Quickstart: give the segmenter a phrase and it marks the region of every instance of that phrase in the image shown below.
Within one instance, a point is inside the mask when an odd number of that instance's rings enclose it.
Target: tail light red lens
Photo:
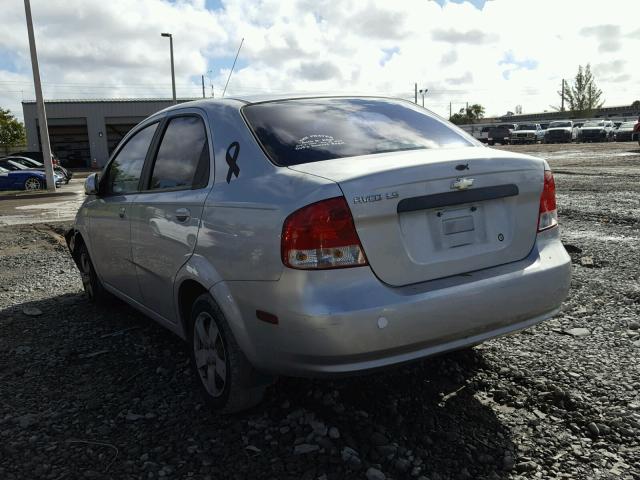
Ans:
[[[554,227],[558,225],[558,219],[556,202],[555,185],[553,174],[550,170],[544,170],[544,185],[540,200],[538,226],[538,232]]]
[[[367,261],[361,243],[357,234],[351,213],[344,197],[335,197],[306,206],[292,213],[285,221],[283,227],[281,249],[282,261],[287,266],[298,269],[326,269],[351,267],[367,265]]]

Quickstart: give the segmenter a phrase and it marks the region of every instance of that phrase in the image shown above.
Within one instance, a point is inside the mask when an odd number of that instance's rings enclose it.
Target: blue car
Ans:
[[[33,170],[20,170],[10,171],[0,166],[0,191],[5,190],[37,190],[46,189],[46,176],[44,172],[35,171]],[[61,179],[56,176],[56,182],[57,186],[61,183]]]

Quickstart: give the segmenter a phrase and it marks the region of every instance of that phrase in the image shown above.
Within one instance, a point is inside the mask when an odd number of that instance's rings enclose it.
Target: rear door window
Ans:
[[[266,154],[276,165],[287,166],[331,159],[407,150],[455,147],[468,147],[477,145],[471,137],[428,112],[408,102],[379,98],[310,98],[268,102],[246,105],[242,110],[244,116]]]
[[[159,147],[153,168],[149,185],[150,190],[166,189],[201,188],[208,184],[209,176],[209,152],[207,138],[204,124],[201,118],[197,116],[180,116],[171,119],[166,128]]]
[[[144,128],[132,136],[117,154],[110,164],[105,178],[106,184],[106,192],[112,194],[124,194],[138,191],[140,178],[147,153],[158,124],[155,123]]]

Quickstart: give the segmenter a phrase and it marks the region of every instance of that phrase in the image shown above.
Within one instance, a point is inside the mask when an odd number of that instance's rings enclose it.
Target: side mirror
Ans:
[[[98,173],[91,173],[86,179],[84,185],[85,195],[96,195],[98,192],[98,185],[99,181],[98,177]]]

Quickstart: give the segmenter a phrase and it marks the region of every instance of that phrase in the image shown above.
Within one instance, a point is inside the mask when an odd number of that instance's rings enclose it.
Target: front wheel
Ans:
[[[31,191],[36,190],[40,190],[43,188],[43,184],[41,180],[39,178],[35,177],[30,177],[25,180],[24,186],[24,190],[29,190]]]
[[[221,413],[233,413],[253,407],[262,401],[267,384],[258,372],[256,372],[239,347],[220,309],[208,294],[202,294],[193,304],[190,321],[189,338],[191,364],[196,374],[200,388],[206,402],[210,408]]]
[[[110,294],[105,289],[96,273],[87,248],[84,242],[80,247],[78,254],[78,266],[80,270],[83,286],[85,293],[90,300],[97,303],[103,303],[110,298]]]

